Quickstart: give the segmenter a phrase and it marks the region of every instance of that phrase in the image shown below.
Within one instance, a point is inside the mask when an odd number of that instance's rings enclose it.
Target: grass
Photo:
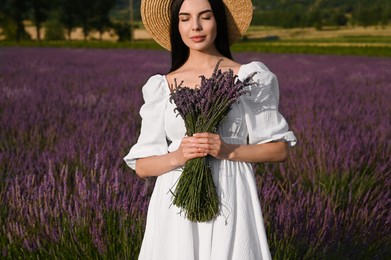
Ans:
[[[351,55],[370,56],[391,57],[391,43],[387,42],[391,37],[371,37],[364,36],[360,37],[350,37],[330,39],[320,39],[292,40],[277,40],[273,41],[261,40],[243,40],[233,45],[232,52],[252,52],[275,53],[289,53],[312,54],[322,54]],[[30,41],[17,42],[13,41],[0,41],[0,47],[18,46],[29,47],[49,47],[86,48],[94,48],[113,49],[117,48],[134,49],[150,49],[163,50],[163,48],[153,41],[147,40],[142,41],[126,42],[96,41],[57,41],[53,42],[41,41],[42,42]]]
[[[20,46],[21,47],[53,47],[64,48],[62,47],[71,48],[94,48],[113,49],[118,48],[141,49],[159,49],[163,50],[163,48],[153,41],[149,40],[143,41],[125,42],[103,41],[40,41],[42,42],[34,41],[24,41],[20,42],[10,41],[0,41],[0,47]]]
[[[105,241],[108,241],[108,246],[104,249],[104,253],[92,243],[93,237],[90,228],[86,225],[71,226],[67,220],[63,220],[62,228],[64,232],[57,242],[54,242],[49,239],[41,241],[42,247],[31,250],[24,248],[22,239],[9,244],[5,248],[4,243],[7,238],[1,237],[3,244],[0,244],[7,253],[6,259],[75,259],[79,258],[98,259],[113,259],[113,255],[117,259],[136,259],[141,246],[145,223],[143,218],[128,216],[126,217],[118,212],[110,211],[112,212],[105,212],[103,226],[106,233]],[[135,228],[131,229],[132,225]]]
[[[389,36],[376,36],[360,35],[357,35],[353,36],[344,36],[338,37],[322,38],[302,39],[299,41],[304,42],[325,42],[329,43],[331,42],[335,43],[339,42],[350,43],[367,43],[386,44],[391,46],[391,37]],[[296,42],[299,40],[291,40],[287,39],[283,41],[286,42]]]
[[[391,46],[386,46],[358,45],[342,45],[334,43],[327,43],[299,42],[286,42],[284,41],[270,42],[250,41],[245,43],[234,45],[232,49],[233,51],[242,52],[244,51],[249,52],[278,53],[285,53],[308,54],[323,54],[348,55],[371,56],[387,57],[391,57]]]

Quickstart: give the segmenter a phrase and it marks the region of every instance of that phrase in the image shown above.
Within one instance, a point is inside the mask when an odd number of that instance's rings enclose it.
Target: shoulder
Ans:
[[[145,102],[152,102],[157,99],[160,99],[168,95],[168,92],[166,80],[164,76],[159,74],[158,74],[151,76],[147,81],[142,88],[142,91]]]
[[[175,87],[175,86],[180,84],[181,82],[179,81],[178,83],[177,79],[179,78],[183,80],[184,77],[183,76],[184,72],[182,68],[180,68],[175,71],[173,71],[165,75],[165,80],[166,78],[168,88],[171,89]]]
[[[258,61],[254,61],[249,63],[242,65],[239,72],[238,77],[242,81],[247,79],[248,77],[252,76],[252,81],[256,84],[251,84],[248,88],[250,95],[245,97],[256,101],[258,99],[260,100],[266,96],[270,97],[273,96],[277,101],[279,98],[279,87],[277,79],[274,73],[272,73],[266,65]]]
[[[238,74],[240,69],[242,66],[241,64],[236,62],[236,61],[226,58],[225,59],[224,58],[220,64],[220,68],[224,71],[228,70],[229,69],[234,70],[232,71],[236,74]]]
[[[259,61],[252,61],[252,62],[245,64],[241,65],[238,75],[239,79],[243,80],[247,78],[249,76],[255,73],[254,77],[252,78],[256,81],[271,81],[275,79],[276,78],[275,74],[271,72],[267,66],[263,63]]]

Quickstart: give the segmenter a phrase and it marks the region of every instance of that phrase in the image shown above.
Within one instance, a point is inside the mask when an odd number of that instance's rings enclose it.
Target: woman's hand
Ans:
[[[180,145],[175,153],[176,163],[178,165],[183,166],[187,161],[195,158],[204,157],[207,155],[207,150],[202,147],[206,147],[200,142],[199,138],[193,137],[184,137],[182,140]]]
[[[274,162],[283,161],[287,158],[288,152],[288,144],[284,142],[271,142],[259,144],[229,144],[224,142],[218,134],[206,133],[197,133],[190,137],[184,137],[178,149],[174,152],[156,156],[152,156],[138,159],[136,166],[136,172],[140,177],[157,176],[161,175],[185,164],[190,159],[207,156],[208,154],[219,159],[226,159],[234,161],[251,162]]]
[[[202,133],[196,133],[192,136],[196,138],[197,147],[198,146],[200,150],[201,151],[214,157],[220,159],[229,159],[231,154],[235,148],[236,146],[234,145],[225,143],[221,138],[220,135],[206,132]]]
[[[284,142],[271,142],[260,144],[241,144],[243,145],[225,143],[218,134],[205,132],[203,133],[196,133],[191,137],[187,137],[183,138],[180,146],[177,151],[175,164],[176,163],[182,167],[188,160],[199,157],[203,157],[209,154],[215,158],[246,162],[274,162],[283,161],[287,158],[288,150],[288,145]]]
[[[254,163],[263,162],[278,162],[286,160],[288,153],[288,144],[285,142],[278,142],[280,141],[257,144],[233,144],[225,143],[218,134],[208,133],[197,133],[192,136],[196,138],[196,143],[199,150],[216,158],[221,159]]]

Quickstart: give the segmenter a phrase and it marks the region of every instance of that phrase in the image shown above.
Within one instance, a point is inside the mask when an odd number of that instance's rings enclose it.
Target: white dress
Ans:
[[[220,215],[214,220],[204,223],[194,223],[186,219],[177,207],[172,204],[172,195],[169,190],[175,190],[175,185],[181,173],[181,167],[158,177],[150,200],[147,217],[146,227],[139,258],[145,260],[250,260],[271,259],[253,170],[250,163],[213,159],[210,163],[212,170],[213,177],[221,204]],[[279,89],[275,75],[269,71],[265,65],[259,62],[253,62],[241,66],[237,76],[242,80],[255,71],[258,73],[252,78],[258,83],[249,88],[251,94],[239,97],[239,102],[234,104],[228,115],[222,123],[218,132],[226,143],[245,144],[265,143],[276,140],[287,141],[291,146],[297,142],[293,132],[289,131],[287,122],[278,111]],[[169,102],[169,89],[166,79],[163,75],[153,75],[143,87],[144,104],[139,112],[142,118],[141,132],[138,140],[124,159],[131,168],[136,169],[136,159],[156,155],[162,155],[176,150],[185,134],[185,127],[182,118],[174,113],[175,105]]]

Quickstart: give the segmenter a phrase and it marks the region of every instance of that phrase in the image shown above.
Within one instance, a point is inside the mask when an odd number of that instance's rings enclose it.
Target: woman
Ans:
[[[256,162],[282,161],[286,159],[289,146],[295,144],[296,140],[285,120],[278,111],[278,84],[274,75],[260,61],[242,65],[232,60],[229,44],[239,39],[246,30],[251,20],[252,10],[251,0],[143,0],[141,4],[143,23],[156,41],[172,53],[172,67],[167,75],[153,75],[143,87],[144,104],[141,109],[142,124],[139,139],[124,159],[129,166],[141,177],[158,176],[149,205],[146,228],[139,259],[180,260],[198,259],[202,260],[215,259],[234,259],[255,260],[271,258],[268,246],[251,163]],[[217,134],[207,133],[198,133],[193,136],[185,136],[185,128],[183,120],[174,113],[175,105],[169,102],[170,88],[176,79],[187,87],[196,88],[200,83],[200,75],[210,77],[219,59],[221,70],[232,69],[241,81],[256,71],[253,80],[257,83],[248,88],[250,93],[240,97],[220,126]],[[210,165],[221,205],[220,215],[211,221],[202,223],[193,223],[180,214],[181,210],[172,204],[172,193],[185,163],[190,159],[212,155]]]

